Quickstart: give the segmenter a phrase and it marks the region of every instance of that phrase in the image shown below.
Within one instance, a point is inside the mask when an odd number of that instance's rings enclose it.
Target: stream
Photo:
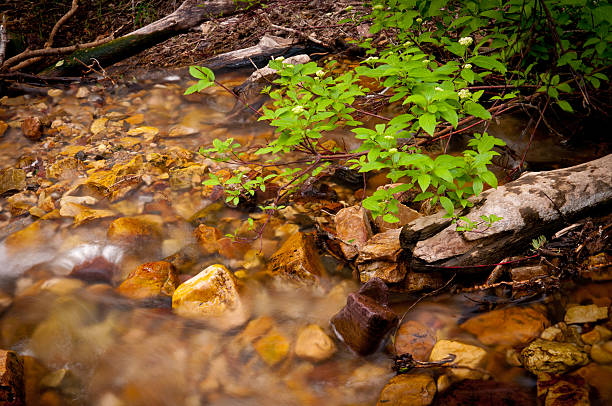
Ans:
[[[195,152],[215,138],[233,137],[246,145],[265,144],[273,132],[266,124],[240,118],[226,120],[235,100],[216,87],[187,97],[182,94],[191,83],[171,74],[159,79],[138,79],[115,87],[96,85],[51,90],[49,96],[0,98],[0,168],[22,171],[2,181],[24,183],[23,189],[0,185],[4,197],[0,201],[0,347],[23,355],[27,404],[38,405],[341,405],[375,405],[386,383],[394,376],[392,346],[387,342],[374,354],[361,358],[335,337],[328,321],[345,305],[347,295],[360,289],[349,268],[330,255],[320,254],[327,274],[316,286],[281,287],[269,282],[265,274],[267,262],[289,237],[299,231],[312,231],[314,223],[333,228],[333,221],[320,211],[358,203],[359,194],[347,187],[332,184],[336,198],[298,201],[269,222],[260,240],[237,242],[223,235],[238,231],[246,236],[246,211],[224,205],[218,190],[201,184],[209,172],[220,173],[228,168]],[[137,301],[117,288],[138,266],[167,258],[174,258],[180,283],[211,265],[221,264],[233,273],[249,314],[246,322],[228,327],[174,314],[169,296]],[[513,352],[507,346],[485,345],[460,325],[486,309],[487,297],[479,292],[458,295],[446,293],[420,301],[404,319],[426,327],[437,340],[456,340],[486,349],[485,374],[475,374],[472,379],[490,377],[517,392],[536,398],[536,378],[522,367],[508,364]],[[537,170],[592,160],[589,144],[577,149],[549,145],[539,134],[526,159]],[[578,303],[608,303],[612,287],[602,283],[597,289],[582,286],[572,293],[548,295],[527,303],[526,309],[547,309],[550,315],[571,296]],[[318,325],[334,342],[333,351],[315,360],[297,354],[297,337],[310,325]],[[490,133],[505,139],[515,151],[523,152],[529,136],[518,137],[521,118],[512,116],[492,126]],[[218,229],[218,246],[206,254],[180,259],[175,255],[199,244],[196,230]],[[44,134],[24,137],[21,122],[31,117],[40,117]],[[392,295],[391,308],[399,316],[420,296]],[[219,79],[230,88],[243,82],[244,74],[225,75]],[[139,229],[135,231],[117,219],[137,219]],[[265,215],[254,213],[258,225],[265,221]],[[548,321],[548,326],[562,319],[562,314]],[[519,328],[509,334],[522,335]]]

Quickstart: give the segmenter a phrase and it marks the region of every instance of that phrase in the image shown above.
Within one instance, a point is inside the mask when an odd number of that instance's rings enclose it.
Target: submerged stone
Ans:
[[[574,344],[569,343],[555,342],[538,339],[522,350],[521,355],[524,367],[532,373],[536,375],[543,373],[561,374],[587,364],[589,360],[588,355]]]
[[[545,406],[590,406],[589,395],[589,390],[588,386],[583,378],[579,376],[559,376],[543,374],[538,377],[537,388],[538,397]]]
[[[467,379],[478,379],[482,378],[484,374],[482,370],[486,363],[487,353],[484,349],[476,346],[462,343],[463,342],[448,340],[439,340],[434,346],[430,355],[430,361],[435,362],[448,358],[452,353],[455,357],[452,363],[458,366],[462,366],[467,368],[454,368],[449,370],[448,374],[458,380]]]
[[[273,276],[285,281],[296,283],[312,285],[316,283],[320,277],[324,276],[325,272],[312,237],[311,235],[299,232],[292,235],[270,259],[268,266],[268,272]]]
[[[453,384],[449,389],[442,393],[440,393],[436,399],[436,405],[451,406],[533,406],[537,405],[535,393],[521,386],[515,384],[503,382],[498,382],[490,380],[473,380],[469,379]]]
[[[75,278],[83,280],[92,283],[112,283],[113,278],[118,270],[117,265],[109,261],[103,256],[97,256],[74,266],[69,276]]]
[[[223,329],[233,328],[243,324],[249,319],[250,313],[239,294],[235,277],[222,265],[211,265],[195,276],[180,285],[174,292],[172,296],[172,307],[176,314],[184,317],[204,320],[209,322],[216,327]]]
[[[138,217],[122,217],[113,221],[110,225],[107,232],[107,238],[113,242],[129,245],[147,244],[155,242],[160,242],[161,238],[161,234],[157,225],[157,224]]]
[[[320,326],[313,324],[302,329],[298,335],[296,343],[295,352],[298,357],[317,362],[330,358],[337,350],[335,343],[323,330]]]
[[[397,315],[387,307],[387,301],[388,289],[386,285],[381,279],[372,278],[358,292],[349,294],[345,307],[331,319],[331,323],[339,337],[353,350],[361,355],[369,355],[378,349],[382,341],[388,333],[395,325],[397,321]]]
[[[393,377],[383,388],[376,406],[423,406],[431,404],[436,394],[436,385],[433,379],[430,375],[422,374],[404,374]]]
[[[267,365],[272,366],[285,359],[289,352],[290,343],[286,337],[273,329],[273,330],[268,333],[256,341],[253,346],[258,354]]]
[[[164,261],[160,261],[142,264],[128,276],[128,278],[116,289],[123,295],[135,299],[142,299],[160,296],[172,296],[179,283],[179,281],[175,267],[171,263]]]
[[[477,336],[480,342],[487,345],[495,345],[514,346],[520,344],[525,344],[539,336],[550,323],[544,314],[544,309],[539,307],[509,307],[503,309],[490,311],[472,318],[462,324],[461,328]]]
[[[402,324],[399,328],[396,334],[395,347],[395,351],[397,355],[409,353],[416,361],[428,361],[431,352],[436,342],[436,337],[434,332],[427,326],[417,321],[410,320]]]
[[[201,251],[203,255],[211,255],[217,252],[219,245],[219,240],[223,237],[221,232],[217,229],[215,227],[211,227],[204,224],[200,224],[194,231],[194,235],[196,239]]]
[[[28,117],[21,123],[21,128],[25,137],[33,141],[38,141],[42,136],[42,122],[40,118],[36,117]]]

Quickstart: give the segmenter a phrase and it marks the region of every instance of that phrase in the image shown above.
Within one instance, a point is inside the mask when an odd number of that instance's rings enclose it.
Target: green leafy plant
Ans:
[[[488,167],[504,142],[486,133],[488,120],[520,106],[531,105],[543,115],[553,102],[565,111],[572,111],[571,98],[585,97],[608,79],[604,72],[610,64],[610,20],[604,21],[600,15],[610,15],[611,6],[585,0],[450,1],[446,0],[373,0],[371,13],[352,23],[368,22],[374,35],[384,32],[387,41],[365,40],[360,43],[369,57],[354,68],[339,69],[335,60],[320,66],[314,62],[292,66],[281,58],[270,60],[269,67],[277,70],[277,78],[264,91],[270,96],[271,104],[262,108],[260,120],[265,120],[275,129],[274,138],[265,146],[250,150],[231,139],[224,141],[214,140],[212,148],[199,150],[206,156],[249,168],[235,171],[229,177],[221,178],[213,174],[206,184],[223,186],[228,202],[235,204],[271,184],[277,185],[278,193],[266,210],[274,210],[308,180],[319,176],[332,166],[347,165],[362,173],[383,171],[391,182],[401,184],[376,191],[361,203],[375,217],[382,216],[385,221],[396,222],[399,202],[394,195],[412,189],[418,190],[414,201],[430,200],[433,205],[439,204],[456,223],[458,232],[476,231],[481,224],[488,227],[501,218],[486,215],[475,222],[455,212],[471,205],[470,197],[479,195],[486,186],[497,187],[497,179]],[[463,154],[430,156],[422,149],[434,142],[468,130],[480,124],[485,125],[485,131],[474,133]],[[361,143],[355,150],[347,150],[326,141],[326,134],[341,128],[349,129]],[[212,71],[202,67],[191,67],[190,72],[199,81],[185,93],[200,91],[216,83]],[[396,113],[392,118],[368,110],[377,103],[390,105]],[[380,123],[366,127],[360,119],[368,115]],[[553,55],[542,47],[549,43],[555,44]],[[254,162],[245,158],[251,152],[260,158]],[[578,32],[563,29],[578,23]]]

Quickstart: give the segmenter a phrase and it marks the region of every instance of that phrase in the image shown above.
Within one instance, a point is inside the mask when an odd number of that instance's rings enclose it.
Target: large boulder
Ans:
[[[236,280],[232,273],[222,265],[211,265],[195,276],[180,285],[174,292],[172,296],[172,307],[175,313],[184,317],[198,319],[208,322],[212,325],[221,329],[233,328],[243,324],[250,318],[250,313],[239,293]]]

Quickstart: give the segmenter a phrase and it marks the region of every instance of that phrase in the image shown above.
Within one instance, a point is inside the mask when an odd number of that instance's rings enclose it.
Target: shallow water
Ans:
[[[168,185],[168,167],[145,164],[145,173],[135,185],[117,189],[109,196],[95,196],[96,202],[88,207],[112,213],[75,224],[74,214],[58,214],[36,221],[20,233],[9,236],[0,243],[0,291],[13,301],[0,320],[0,347],[33,357],[26,366],[31,404],[157,405],[262,405],[266,404],[301,405],[374,405],[383,386],[392,376],[392,356],[385,348],[370,357],[358,357],[337,340],[338,351],[328,360],[316,364],[299,358],[293,353],[297,334],[304,325],[317,324],[330,334],[329,319],[344,305],[347,293],[358,290],[358,284],[332,258],[327,260],[329,276],[317,288],[279,289],[267,283],[260,275],[268,258],[298,227],[290,214],[268,226],[261,242],[230,248],[225,254],[206,257],[181,269],[181,281],[218,262],[239,273],[243,293],[252,311],[250,326],[267,325],[289,343],[289,350],[276,365],[268,365],[252,346],[261,335],[251,335],[242,327],[227,331],[173,315],[168,301],[141,303],[122,297],[113,289],[139,264],[163,259],[194,242],[194,225],[205,223],[227,233],[240,228],[246,213],[220,205],[201,184],[202,174],[194,174],[188,187],[175,188]],[[108,170],[140,156],[149,164],[152,152],[167,156],[180,168],[194,163],[212,168],[217,164],[191,153],[214,138],[232,136],[246,143],[265,143],[271,129],[253,121],[225,120],[235,101],[220,90],[210,89],[202,95],[183,96],[185,81],[142,81],[110,91],[93,87],[87,97],[77,98],[75,87],[55,97],[3,99],[0,117],[11,126],[0,140],[0,167],[30,168],[38,162],[51,163],[82,151],[87,155],[82,166],[56,182],[49,182],[38,172],[27,178],[32,190],[23,194],[24,205],[41,206],[41,192],[53,199],[52,209],[60,209],[60,196],[91,196],[83,185],[95,171]],[[479,345],[476,339],[460,329],[458,324],[479,306],[464,296],[442,296],[424,301],[412,310],[406,320],[418,320],[435,331],[438,339],[449,338]],[[158,240],[126,244],[109,241],[106,234],[111,220],[123,216],[143,216],[159,228]],[[75,267],[101,257],[116,267],[111,284],[87,283],[66,277]],[[533,388],[534,382],[522,369],[505,367],[502,354],[490,349],[490,367],[496,379]],[[46,117],[52,130],[38,143],[25,140],[17,122],[30,115]],[[19,217],[29,219],[27,212],[19,214],[20,206],[3,200],[2,219],[5,228]],[[351,205],[357,200],[352,191],[338,188],[339,200]],[[415,298],[400,297],[393,307],[400,314]],[[92,131],[92,125],[101,118],[108,118],[100,132]],[[223,77],[227,85],[238,85],[244,77]],[[318,206],[305,203],[299,209],[316,212]],[[185,134],[173,133],[179,127]]]

